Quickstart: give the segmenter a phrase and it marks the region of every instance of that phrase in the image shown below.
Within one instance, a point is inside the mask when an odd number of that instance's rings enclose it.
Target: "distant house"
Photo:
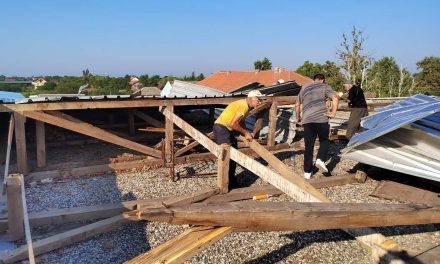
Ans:
[[[218,96],[223,96],[225,93],[212,88],[190,82],[183,81],[177,80],[172,81],[174,82],[167,82],[167,83],[162,90],[160,96],[173,97],[202,97],[207,96],[211,97]]]
[[[34,87],[34,91],[35,90],[47,83],[47,81],[42,78],[37,78],[32,81],[32,86]]]
[[[309,78],[301,75],[293,71],[280,68],[275,68],[274,70],[258,71],[219,71],[198,82],[197,84],[209,87],[225,93],[229,93],[238,89],[239,88],[247,86],[254,83],[257,83],[265,87],[291,81],[295,81],[300,87],[313,81]]]

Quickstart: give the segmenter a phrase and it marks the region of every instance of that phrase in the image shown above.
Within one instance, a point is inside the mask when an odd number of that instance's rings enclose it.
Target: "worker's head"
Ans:
[[[325,81],[325,76],[322,74],[318,74],[314,75],[313,79],[315,83],[324,83]]]
[[[344,86],[346,90],[347,91],[348,91],[353,87],[353,83],[352,80],[347,80],[344,82]]]
[[[253,108],[254,108],[260,104],[262,99],[264,98],[264,96],[260,91],[256,90],[253,90],[249,92],[247,98],[248,105]]]

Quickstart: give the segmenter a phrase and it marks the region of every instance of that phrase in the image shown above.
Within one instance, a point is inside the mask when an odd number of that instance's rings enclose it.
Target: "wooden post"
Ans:
[[[213,127],[213,125],[215,121],[214,119],[215,115],[215,107],[212,107],[212,105],[209,109],[209,130],[211,131]]]
[[[269,120],[268,129],[267,144],[270,148],[271,147],[275,145],[275,137],[277,118],[277,103],[278,102],[274,101],[271,106],[269,112]]]
[[[37,167],[41,168],[46,166],[46,154],[45,135],[45,126],[44,122],[38,121],[36,121],[36,135],[37,155]]]
[[[134,136],[136,131],[135,130],[134,113],[135,108],[130,108],[126,111],[128,111],[128,122],[129,134],[130,136]]]
[[[165,140],[164,153],[165,151],[164,157],[165,167],[170,168],[170,175],[172,180],[174,180],[174,158],[173,160],[174,155],[173,151],[174,141],[173,142],[174,134],[174,124],[172,120],[166,117],[165,122]],[[174,111],[174,106],[167,106],[166,108],[169,112],[173,113]]]
[[[254,139],[258,139],[259,137],[260,131],[262,127],[262,124],[265,111],[262,111],[257,114],[256,121],[254,125],[253,133],[254,135]]]
[[[227,144],[223,144],[221,145],[222,151],[222,155],[218,159],[217,181],[217,185],[219,189],[222,194],[228,192],[229,176],[230,151],[230,146]]]
[[[24,238],[23,215],[23,210],[21,188],[22,183],[21,179],[22,179],[21,175],[15,174],[10,174],[7,179],[7,200],[8,216],[9,238],[11,241],[15,241]]]
[[[30,264],[35,264],[35,260],[33,248],[32,244],[32,240],[29,222],[29,218],[27,210],[24,183],[23,175],[19,175],[21,184],[21,191],[22,205],[23,211],[24,225],[26,241],[28,249],[28,255]]]
[[[11,114],[9,125],[8,135],[7,136],[7,140],[5,168],[3,183],[3,189],[2,193],[4,196],[6,189],[5,191],[6,185],[6,181],[9,174],[9,173],[10,154],[12,142],[14,130],[14,116],[15,115]]]
[[[25,127],[26,117],[16,112],[14,113],[15,129],[15,133],[16,143],[17,165],[17,169],[19,173],[26,174],[28,173],[27,155],[26,144]]]

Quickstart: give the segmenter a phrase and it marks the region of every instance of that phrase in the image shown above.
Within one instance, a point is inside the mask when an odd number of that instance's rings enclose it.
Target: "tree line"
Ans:
[[[87,69],[82,71],[82,76],[40,76],[48,82],[34,91],[32,85],[22,84],[0,83],[0,91],[4,91],[19,92],[26,96],[45,93],[66,94],[74,94],[78,93],[79,87],[88,83],[88,88],[82,91],[81,94],[92,95],[100,95],[105,94],[109,95],[126,94],[131,94],[129,83],[131,75],[126,75],[122,77],[114,77],[98,75],[94,75]],[[196,75],[193,71],[191,75],[180,77],[168,75],[169,76],[152,75],[144,74],[137,77],[145,87],[150,87],[152,86],[162,88],[169,81],[177,80],[190,81],[199,81],[205,78],[203,74]],[[30,78],[14,76],[10,78],[18,81],[27,81],[32,79]],[[4,75],[0,75],[0,81],[4,81],[6,78]]]
[[[345,79],[350,79],[356,84],[362,87],[365,91],[373,93],[377,97],[394,97],[409,96],[418,93],[440,96],[440,57],[426,57],[417,62],[416,65],[419,72],[415,73],[411,73],[406,67],[398,64],[394,58],[390,56],[386,56],[376,60],[365,51],[365,38],[363,32],[353,27],[352,31],[348,34],[343,33],[340,48],[336,51],[336,55],[339,60],[340,64],[328,60],[323,63],[314,63],[306,60],[295,72],[311,78],[318,73],[323,73],[326,77],[326,82],[336,90],[343,90],[342,85]],[[258,60],[254,62],[254,66],[255,70],[268,70],[272,68],[272,63],[265,57],[262,61]]]

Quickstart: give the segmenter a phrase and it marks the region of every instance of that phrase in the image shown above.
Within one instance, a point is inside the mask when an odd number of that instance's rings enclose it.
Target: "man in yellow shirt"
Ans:
[[[254,90],[249,92],[247,98],[235,101],[228,105],[214,123],[213,129],[214,137],[214,141],[218,144],[228,144],[234,148],[238,148],[237,141],[234,135],[234,131],[241,133],[247,140],[252,141],[253,137],[246,129],[244,121],[249,112],[250,108],[255,108],[261,103],[261,99],[263,96],[260,91]],[[229,189],[238,188],[238,183],[236,177],[235,178],[236,163],[231,160],[229,167]]]

